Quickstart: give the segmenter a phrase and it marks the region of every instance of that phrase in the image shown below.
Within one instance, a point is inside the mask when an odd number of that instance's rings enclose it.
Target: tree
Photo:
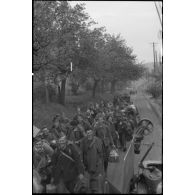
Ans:
[[[126,44],[124,39],[122,39],[120,35],[115,36],[107,34],[107,38],[106,45],[104,50],[104,54],[106,54],[106,66],[105,68],[108,73],[106,78],[110,81],[111,85],[111,93],[115,93],[115,87],[118,81],[136,80],[140,78],[142,76],[144,69],[142,65],[140,64],[136,64],[136,57],[133,53],[133,49],[129,48]]]
[[[82,35],[80,40],[80,44],[79,63],[79,67],[83,72],[83,74],[87,77],[92,79],[93,80],[92,97],[95,97],[97,87],[102,77],[105,73],[104,68],[103,57],[103,53],[102,49],[103,49],[105,43],[104,36],[105,29],[106,28],[103,27],[99,28],[95,28],[92,30],[88,29]]]
[[[49,66],[53,59],[52,60],[51,50],[53,45],[55,41],[54,37],[56,33],[56,29],[54,28],[53,23],[55,16],[53,9],[56,3],[52,2],[44,2],[34,1],[33,3],[34,7],[34,11],[33,30],[33,71],[35,75],[39,77],[41,82],[44,84],[45,88],[45,98],[46,103],[49,103],[49,93],[48,88],[51,72]]]
[[[119,36],[112,36],[105,33],[106,31],[104,27],[96,28],[91,28],[94,22],[85,11],[84,4],[78,4],[72,8],[67,1],[34,1],[33,42],[33,72],[37,75],[41,75],[43,83],[45,83],[46,98],[46,102],[49,102],[49,94],[48,87],[52,82],[57,86],[59,103],[65,104],[66,81],[69,76],[72,81],[73,92],[76,94],[80,84],[81,83],[88,78],[93,80],[92,96],[95,97],[97,86],[101,83],[103,93],[105,84],[106,83],[111,82],[111,90],[114,94],[116,83],[120,80],[125,81],[129,79],[132,80],[138,79],[142,74],[142,69],[141,65],[137,65],[135,59],[137,57],[132,54],[133,50],[125,45],[125,41]],[[72,62],[74,67],[73,72],[70,71],[70,63]]]
[[[34,20],[33,25],[34,29],[33,36],[33,72],[38,72],[41,70],[46,70],[56,75],[54,78],[58,77],[62,81],[58,82],[59,98],[61,104],[65,105],[65,93],[66,81],[67,77],[71,74],[70,69],[70,62],[73,62],[76,67],[78,65],[77,60],[77,55],[79,51],[79,38],[81,33],[86,31],[84,30],[94,23],[93,22],[85,11],[84,5],[82,4],[72,7],[65,1],[50,1],[46,2],[42,1],[34,1]]]
[[[88,79],[87,75],[83,74],[83,71],[78,68],[75,68],[73,72],[70,77],[70,81],[71,89],[73,95],[78,95],[78,91],[80,86],[87,81],[87,77]]]

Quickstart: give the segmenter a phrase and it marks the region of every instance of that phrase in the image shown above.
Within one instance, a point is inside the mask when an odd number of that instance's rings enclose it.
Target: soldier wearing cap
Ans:
[[[82,140],[81,145],[82,156],[85,167],[89,175],[89,180],[91,193],[102,193],[102,182],[101,182],[103,171],[103,149],[102,142],[98,137],[94,136],[94,132],[90,129],[88,130],[87,131],[87,136]]]
[[[102,115],[97,116],[99,117],[98,120],[94,126],[94,131],[96,136],[101,139],[103,144],[104,160],[104,166],[105,174],[107,173],[108,161],[110,149],[112,147],[114,147],[114,145],[111,133],[108,127],[105,123],[103,118],[104,116]]]
[[[52,172],[52,178],[51,182],[57,185],[57,189],[58,193],[68,192],[67,191],[67,189],[70,193],[74,193],[74,188],[79,178],[81,181],[84,177],[84,166],[81,160],[81,158],[78,152],[75,148],[73,144],[69,143],[66,137],[66,136],[59,138],[58,145],[59,147],[57,148],[52,157],[52,163],[53,167]]]

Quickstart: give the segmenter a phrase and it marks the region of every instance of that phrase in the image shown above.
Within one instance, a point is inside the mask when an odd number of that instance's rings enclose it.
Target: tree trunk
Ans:
[[[116,80],[113,80],[111,83],[111,94],[114,94],[115,92]]]
[[[99,80],[94,79],[94,82],[92,92],[92,96],[94,99],[96,91],[98,84]]]
[[[66,78],[62,80],[61,86],[60,99],[60,103],[63,105],[65,105],[65,96],[66,82]]]
[[[46,74],[44,71],[44,80],[45,94],[45,102],[47,105],[50,101],[49,95],[48,84]]]
[[[61,100],[60,101],[61,97],[61,94],[60,83],[57,87],[57,91],[58,95],[57,93],[58,101],[59,104]]]

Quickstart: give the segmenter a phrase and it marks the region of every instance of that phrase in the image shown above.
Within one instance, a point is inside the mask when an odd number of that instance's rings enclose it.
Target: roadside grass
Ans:
[[[76,108],[79,106],[83,112],[84,111],[85,111],[87,105],[91,102],[97,102],[103,99],[104,100],[112,100],[113,96],[112,94],[108,93],[101,94],[97,93],[95,98],[93,98],[91,97],[91,93],[86,93],[81,95],[75,96],[66,96],[66,105],[64,106],[60,104],[56,103],[53,103],[45,104],[40,101],[37,101],[33,102],[33,125],[37,126],[38,128],[42,128],[43,126],[47,126],[49,129],[52,125],[52,119],[54,115],[58,114],[62,114],[63,111],[68,118],[72,118],[75,114],[76,112]]]

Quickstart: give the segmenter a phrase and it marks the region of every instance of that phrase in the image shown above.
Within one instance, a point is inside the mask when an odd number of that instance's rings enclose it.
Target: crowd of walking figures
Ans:
[[[127,151],[126,142],[131,141],[140,122],[140,119],[138,110],[131,100],[129,95],[125,97],[117,96],[111,101],[102,101],[98,103],[91,103],[87,108],[87,112],[82,112],[79,107],[75,116],[71,119],[64,116],[64,114],[54,116],[52,121],[53,125],[51,128],[43,127],[36,136],[33,137],[33,193],[48,193],[52,192],[59,193],[103,193],[103,183],[104,179],[107,175],[108,162],[117,163],[119,160],[119,153]],[[139,153],[139,144],[137,144],[137,148],[135,144],[135,152]],[[143,139],[143,135],[139,134],[142,136],[137,137],[137,142]]]

